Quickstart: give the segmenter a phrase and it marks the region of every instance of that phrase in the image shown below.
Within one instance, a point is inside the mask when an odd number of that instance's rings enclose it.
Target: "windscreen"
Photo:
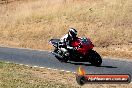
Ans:
[[[84,37],[85,38],[81,38],[80,40],[81,44],[83,44],[87,45],[91,44],[91,41],[88,39]]]

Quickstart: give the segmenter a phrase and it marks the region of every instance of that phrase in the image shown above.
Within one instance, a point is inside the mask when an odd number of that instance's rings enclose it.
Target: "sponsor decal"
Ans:
[[[79,85],[82,85],[86,83],[130,83],[131,82],[131,78],[129,74],[86,74],[86,71],[81,67],[79,67],[78,72],[76,75],[76,80]]]

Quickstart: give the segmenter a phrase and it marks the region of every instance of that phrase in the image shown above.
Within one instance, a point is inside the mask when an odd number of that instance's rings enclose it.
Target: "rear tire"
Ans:
[[[68,60],[69,59],[63,58],[63,59],[56,56],[55,57],[61,62],[65,62],[65,64]]]
[[[101,66],[102,62],[102,58],[101,57],[96,51],[92,50],[90,50],[88,55],[90,60],[89,61],[91,64],[98,67],[99,66]]]
[[[65,57],[61,58],[57,56],[54,56],[61,62],[67,62],[69,60]],[[55,53],[59,53],[57,51],[59,50],[57,49],[55,49],[54,51]]]

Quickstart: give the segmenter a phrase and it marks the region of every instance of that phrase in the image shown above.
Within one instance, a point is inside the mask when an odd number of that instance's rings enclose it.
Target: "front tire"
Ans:
[[[90,50],[88,55],[90,60],[89,61],[91,64],[98,67],[99,66],[101,66],[102,62],[102,58],[101,57],[96,51],[92,50]]]

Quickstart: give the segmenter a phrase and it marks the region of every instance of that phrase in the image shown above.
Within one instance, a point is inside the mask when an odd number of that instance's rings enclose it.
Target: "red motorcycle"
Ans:
[[[93,50],[94,45],[92,43],[89,38],[85,38],[85,37],[83,38],[78,38],[75,40],[71,42],[71,46],[74,47],[74,50],[67,49],[66,48],[65,46],[61,46],[60,41],[60,39],[51,39],[50,42],[55,48],[53,52],[52,53],[59,61],[64,62],[70,61],[83,62],[89,62],[93,65],[96,66],[100,66],[102,62],[102,58],[101,57],[97,52]],[[62,49],[62,47],[66,49],[66,50],[65,53]]]

